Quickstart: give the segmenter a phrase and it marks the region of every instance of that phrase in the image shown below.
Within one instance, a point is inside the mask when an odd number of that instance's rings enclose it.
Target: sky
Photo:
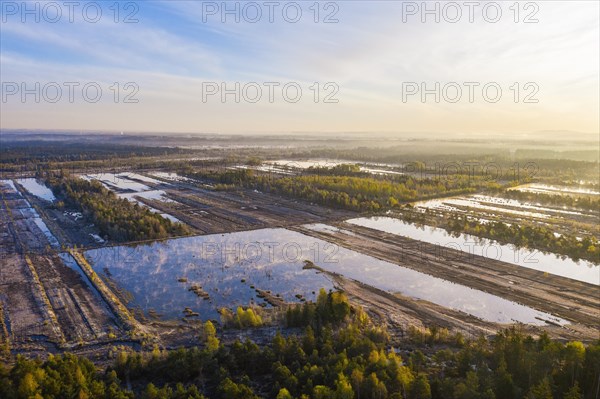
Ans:
[[[72,6],[63,1],[2,1],[0,30],[1,128],[96,130],[135,132],[262,133],[317,132],[371,132],[424,134],[434,132],[464,137],[497,134],[525,135],[537,132],[552,131],[597,138],[599,133],[599,64],[600,56],[599,1],[473,2],[341,1],[203,2],[199,1],[79,2]]]

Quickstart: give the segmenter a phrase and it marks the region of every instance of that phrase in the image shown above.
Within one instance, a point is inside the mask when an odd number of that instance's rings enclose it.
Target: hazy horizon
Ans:
[[[599,133],[592,132],[560,131],[507,132],[499,133],[491,133],[481,132],[448,134],[443,132],[417,132],[353,131],[302,131],[260,132],[251,131],[241,132],[180,131],[182,132],[156,130],[132,131],[85,129],[59,129],[3,128],[0,132],[5,134],[22,133],[48,135],[120,135],[129,136],[146,135],[150,136],[197,137],[209,136],[230,137],[242,136],[253,137],[286,137],[290,136],[329,139],[336,137],[345,136],[349,139],[366,138],[364,137],[401,140],[418,140],[479,141],[493,138],[504,139],[512,141],[527,141],[543,138],[555,141],[581,142],[600,141]]]

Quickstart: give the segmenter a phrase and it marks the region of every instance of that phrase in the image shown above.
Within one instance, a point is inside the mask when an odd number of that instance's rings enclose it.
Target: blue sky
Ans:
[[[598,1],[565,2],[559,1],[535,2],[535,9],[519,3],[519,23],[514,22],[513,2],[501,2],[502,17],[494,24],[483,18],[484,1],[475,9],[473,22],[469,22],[463,2],[457,2],[463,15],[457,23],[448,22],[441,11],[448,2],[437,2],[441,19],[437,24],[431,15],[422,23],[420,13],[410,14],[411,7],[422,2],[366,1],[319,2],[319,23],[314,23],[314,1],[301,2],[302,16],[297,24],[286,21],[281,8],[294,9],[292,2],[278,2],[272,23],[268,19],[266,2],[255,2],[264,14],[257,24],[245,21],[243,13],[239,24],[229,14],[225,23],[221,22],[222,2],[178,1],[137,1],[136,23],[122,23],[123,17],[134,8],[121,1],[119,23],[113,21],[113,1],[97,2],[104,13],[96,24],[83,19],[81,8],[75,8],[73,24],[68,21],[64,5],[59,23],[35,22],[30,14],[23,24],[21,2],[17,11],[3,0],[0,61],[2,82],[25,83],[27,87],[50,82],[95,82],[104,90],[98,103],[88,103],[76,94],[75,101],[35,102],[31,95],[22,102],[18,92],[2,101],[2,128],[47,128],[52,129],[197,132],[280,132],[303,131],[326,132],[360,131],[393,132],[434,132],[470,135],[493,133],[523,133],[546,130],[566,130],[598,134],[599,42]],[[223,102],[218,94],[201,101],[206,82],[228,85],[273,82],[283,85],[292,81],[302,89],[301,100],[294,104],[276,94],[274,102],[263,101],[236,103],[231,95]],[[474,102],[469,102],[465,91],[457,104],[427,96],[424,103],[418,94],[404,101],[402,94],[407,82],[441,87],[450,82],[476,82],[481,86],[493,81],[503,90],[499,103],[485,102],[478,87]],[[122,104],[122,95],[116,104],[109,87],[114,83],[134,82],[139,88],[136,104]],[[538,103],[522,103],[525,83],[536,83]],[[333,82],[339,89],[334,96],[338,103],[323,103],[323,84]],[[324,16],[334,11],[338,23],[323,23]],[[315,102],[310,87],[319,82],[319,102]],[[514,103],[513,83],[519,83],[520,102]],[[538,23],[523,23],[523,19],[532,12]],[[28,7],[49,7],[47,2],[29,2]],[[227,7],[243,7],[248,2],[228,2]],[[215,16],[206,12],[218,8]]]

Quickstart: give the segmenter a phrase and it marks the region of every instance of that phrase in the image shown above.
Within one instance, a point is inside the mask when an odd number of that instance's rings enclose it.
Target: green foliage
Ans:
[[[341,165],[331,168],[309,168],[306,175],[275,178],[264,174],[256,174],[251,169],[214,170],[189,173],[190,177],[198,179],[209,179],[217,183],[220,188],[247,187],[294,198],[298,198],[328,206],[359,211],[377,211],[399,206],[403,202],[452,195],[465,194],[475,192],[478,187],[489,187],[491,183],[465,175],[454,176],[446,180],[426,178],[422,179],[401,175],[393,178],[377,177],[356,171],[357,165]]]
[[[71,398],[89,398],[124,399],[134,397],[119,386],[119,380],[112,374],[103,376],[99,374],[95,367],[89,360],[69,354],[61,356],[51,356],[44,362],[37,360],[28,360],[22,357],[18,357],[8,376],[4,376],[4,381],[0,380],[0,398],[41,398],[48,399]]]
[[[413,382],[410,387],[409,394],[409,399],[431,399],[432,395],[431,394],[431,390],[430,385],[427,379],[424,375],[419,375]]]
[[[323,289],[321,289],[317,298],[317,303],[307,303],[290,306],[286,312],[286,323],[288,327],[298,327],[311,326],[315,329],[319,329],[326,324],[337,324],[345,319],[350,313],[351,308],[346,295],[342,292],[332,292],[328,293]]]
[[[227,377],[220,385],[218,389],[221,399],[249,399],[260,398],[254,394],[251,388],[246,385],[242,383],[236,383]]]
[[[233,327],[242,329],[245,328],[250,328],[259,327],[263,325],[262,317],[253,308],[249,307],[245,309],[243,307],[239,306],[234,314],[231,310],[224,308],[220,309],[221,319],[223,325],[227,327]]]
[[[288,390],[285,388],[281,388],[278,394],[277,393],[276,399],[292,399],[292,397]]]
[[[101,373],[89,360],[71,355],[51,356],[45,362],[18,357],[11,369],[0,368],[0,397],[4,399],[37,398],[61,399],[68,398],[130,399],[135,398],[196,399],[209,398],[252,399],[257,398],[280,399],[298,398],[367,399],[556,399],[595,399],[600,375],[600,341],[586,346],[579,342],[563,343],[551,340],[543,333],[538,339],[524,335],[516,328],[503,331],[490,339],[481,338],[458,347],[441,344],[436,352],[432,342],[419,344],[409,341],[402,348],[392,348],[387,338],[372,340],[377,327],[358,310],[352,309],[342,319],[323,325],[318,331],[309,325],[301,335],[275,335],[270,344],[260,347],[249,340],[211,348],[203,347],[166,351],[156,348],[150,352],[119,352],[114,366]],[[329,308],[333,315],[340,303],[332,294],[322,293],[316,305],[313,321],[320,317],[318,307]],[[214,336],[216,331],[212,323],[206,323],[202,331],[205,336]],[[405,350],[411,354],[404,360],[395,350]],[[126,390],[125,380],[131,384],[133,391]]]
[[[363,176],[368,175],[368,173],[362,172],[360,166],[357,164],[341,164],[330,167],[311,166],[306,171],[311,174],[324,175],[351,176],[361,175]]]
[[[188,235],[189,231],[186,226],[180,223],[175,223],[137,204],[132,203],[126,199],[119,198],[115,193],[107,189],[99,181],[89,181],[64,175],[49,176],[46,181],[57,197],[62,199],[66,205],[80,211],[98,227],[102,235],[106,235],[112,240],[118,242],[165,238],[169,236]]]
[[[579,387],[579,384],[576,382],[574,386],[569,389],[565,394],[564,398],[567,399],[580,399],[584,398]]]
[[[203,338],[206,344],[206,349],[212,352],[218,350],[220,343],[219,339],[216,336],[216,329],[211,321],[206,321],[203,326]]]

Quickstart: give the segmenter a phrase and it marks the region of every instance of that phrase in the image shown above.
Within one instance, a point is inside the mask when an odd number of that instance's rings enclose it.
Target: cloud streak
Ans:
[[[403,2],[337,2],[336,24],[314,23],[311,3],[302,3],[304,16],[298,23],[288,23],[277,13],[272,24],[265,18],[256,23],[221,23],[220,15],[210,15],[204,23],[202,3],[185,1],[139,2],[138,24],[115,23],[108,17],[94,24],[83,21],[72,23],[23,23],[13,18],[2,24],[0,64],[3,82],[97,81],[107,85],[134,81],[140,86],[139,105],[74,103],[43,104],[15,101],[3,103],[2,128],[60,128],[134,130],[243,132],[248,131],[439,131],[452,132],[570,130],[598,132],[599,45],[598,2],[539,2],[538,24],[515,24],[509,14],[495,25],[477,17],[474,23],[421,22],[417,16],[402,23]],[[225,82],[230,88],[237,82],[297,82],[304,90],[302,101],[295,103],[201,102],[204,82]],[[443,101],[402,101],[405,82],[445,83],[447,82],[496,82],[504,88],[502,102],[464,101],[454,104]],[[513,103],[510,88],[514,83],[536,82],[539,86],[539,104]],[[338,104],[314,103],[309,86],[334,81],[339,87]],[[324,17],[326,1],[321,3],[319,19]]]

